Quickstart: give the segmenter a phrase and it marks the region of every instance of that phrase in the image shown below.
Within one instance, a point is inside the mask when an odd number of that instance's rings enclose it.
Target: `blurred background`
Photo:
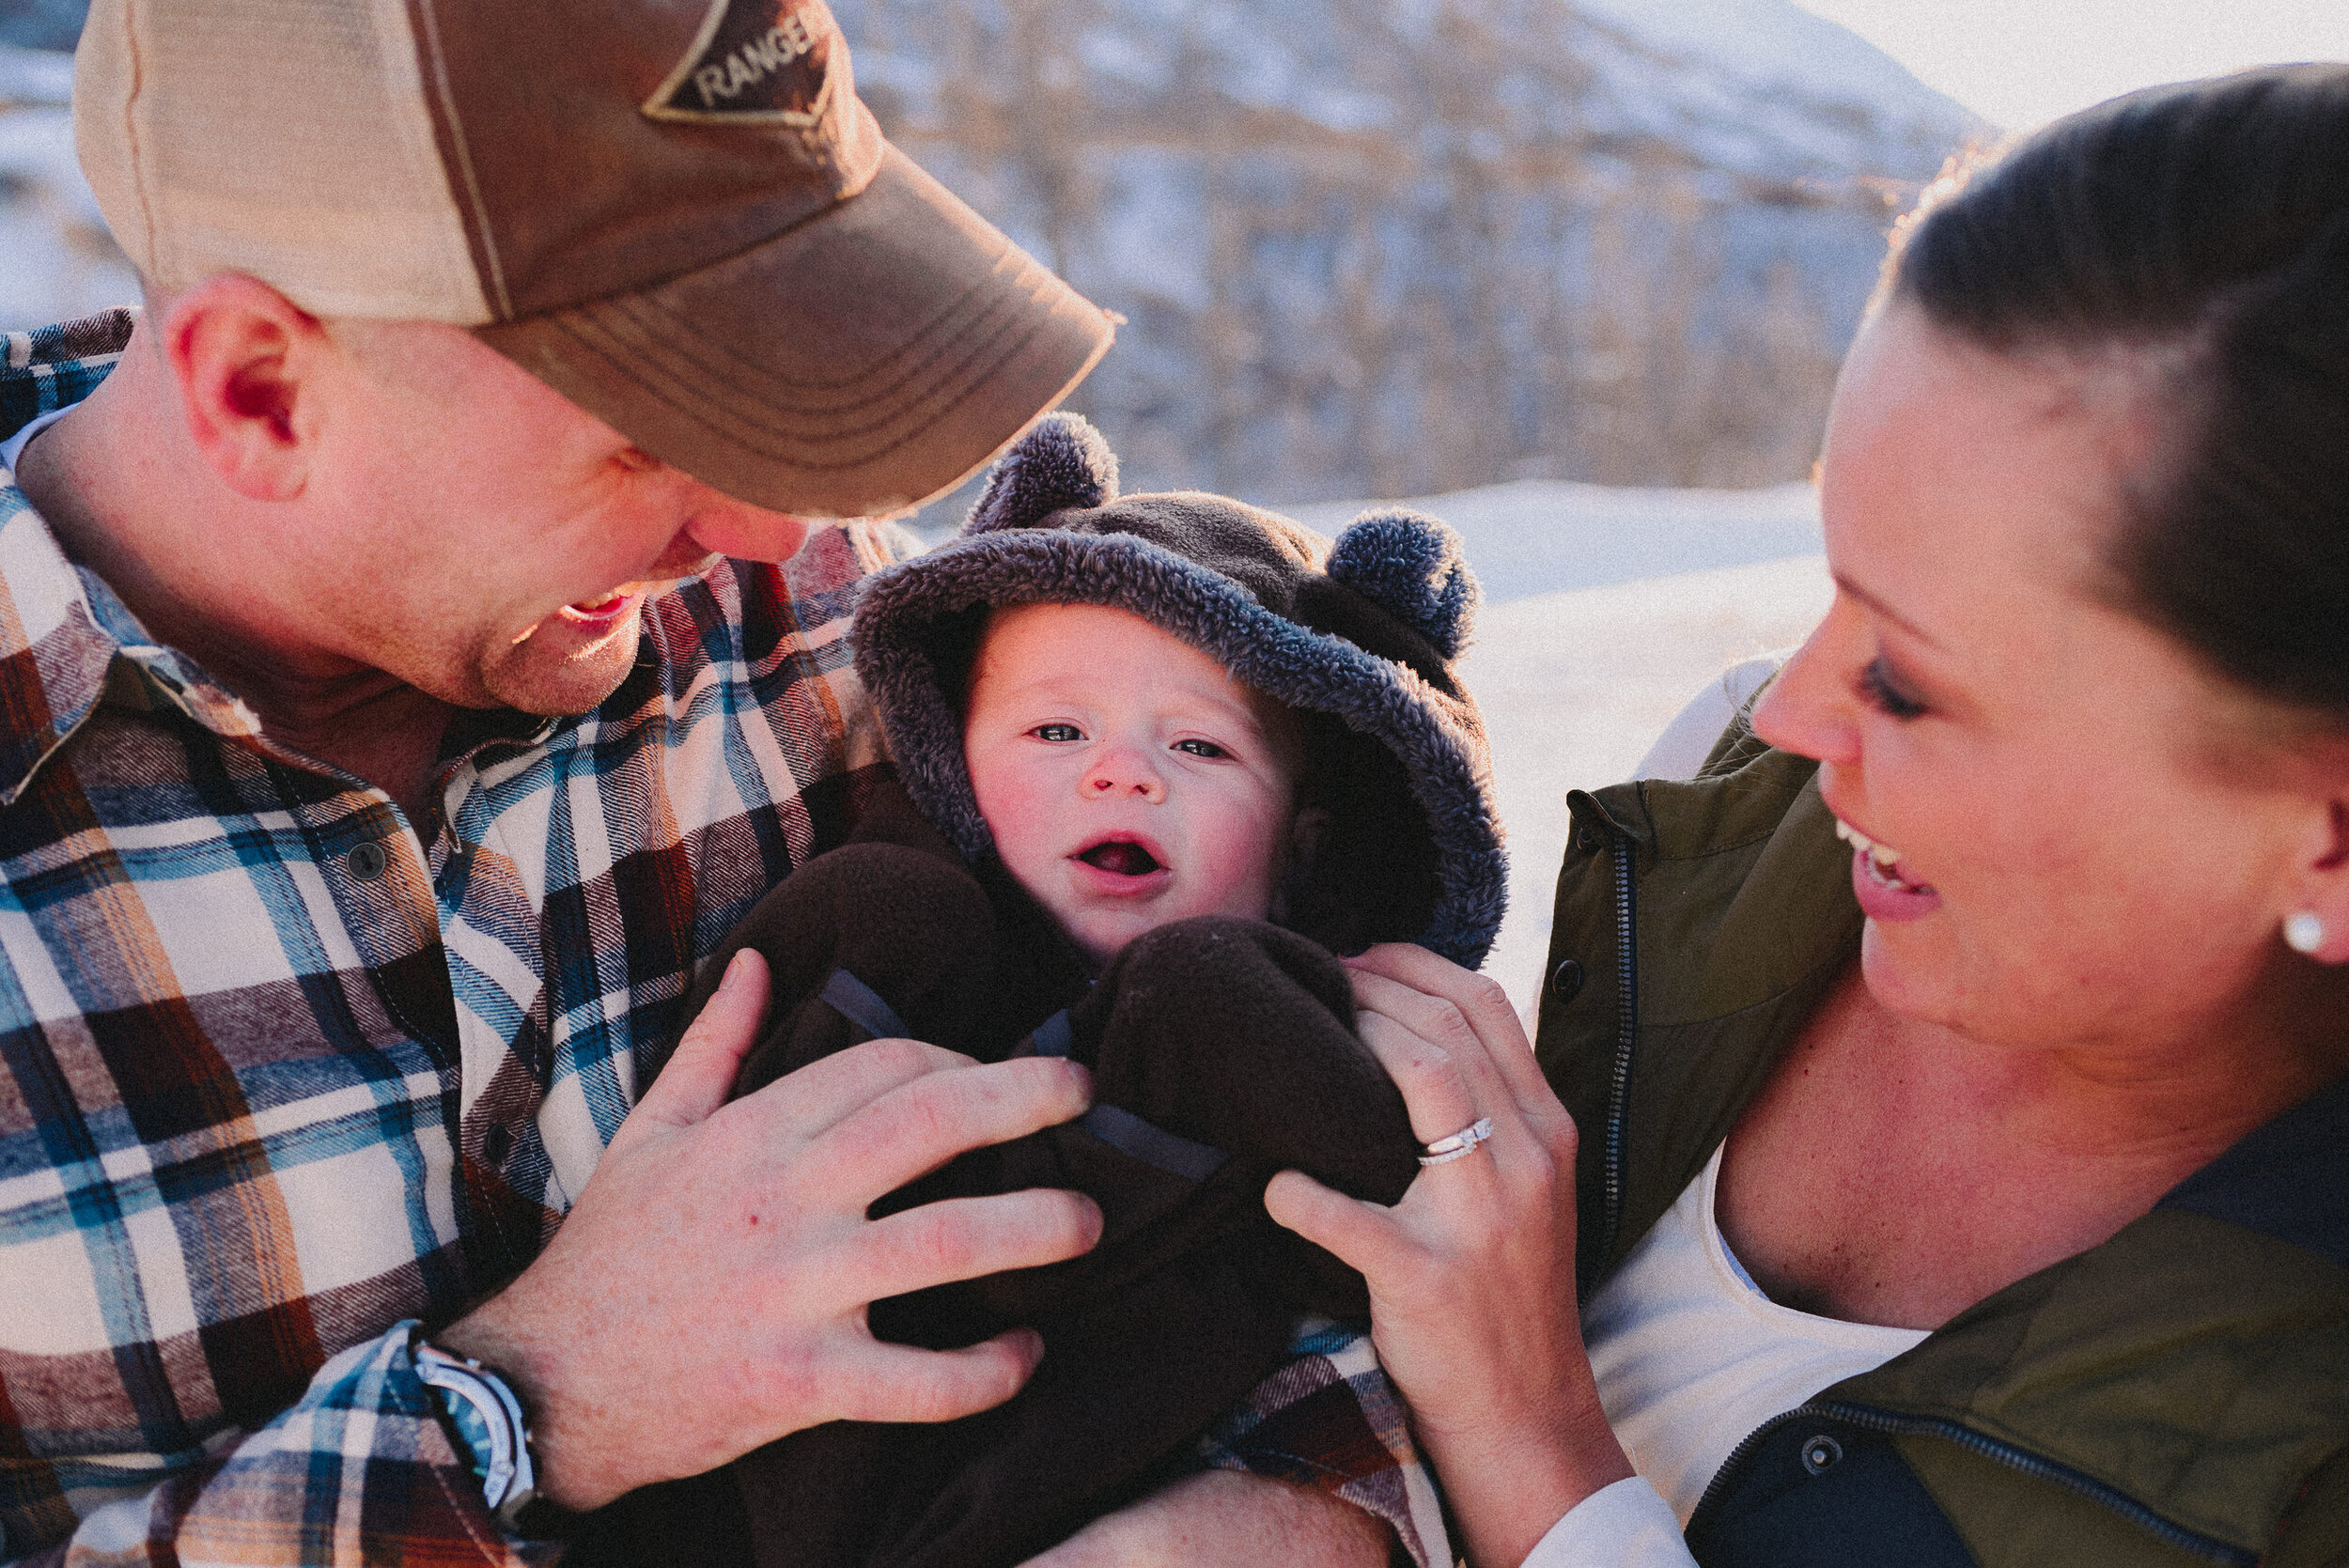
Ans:
[[[1991,128],[1856,36],[1783,0],[832,0],[863,92],[892,138],[1080,289],[1129,319],[1117,348],[1075,399],[1112,436],[1134,488],[1205,487],[1275,502],[1424,494],[1514,479],[1579,479],[1612,485],[1756,486],[1806,475],[1836,363],[1872,283],[1887,222],[1951,152]],[[0,0],[0,326],[23,327],[126,300],[130,286],[72,166],[67,102],[82,0]]]
[[[1486,709],[1513,862],[1511,916],[1488,967],[1529,1010],[1541,979],[1567,789],[1626,778],[1676,709],[1735,661],[1797,643],[1829,600],[1811,473],[1836,366],[1875,280],[1889,225],[1953,153],[2132,87],[2281,59],[2349,57],[2349,0],[831,0],[852,47],[858,83],[890,136],[1014,238],[1128,323],[1072,403],[1105,428],[1130,489],[1202,486],[1278,505],[1331,533],[1374,499],[1406,497],[1460,528],[1488,597],[1465,675]],[[25,328],[135,300],[136,284],[104,231],[71,154],[70,54],[86,0],[0,0],[0,328]],[[934,540],[960,522],[973,486],[913,520]]]

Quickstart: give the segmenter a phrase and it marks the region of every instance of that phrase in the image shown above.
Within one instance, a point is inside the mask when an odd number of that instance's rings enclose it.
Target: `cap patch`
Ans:
[[[678,121],[778,123],[811,127],[820,120],[831,99],[831,59],[837,28],[823,0],[714,0],[691,49],[641,110],[649,118]]]

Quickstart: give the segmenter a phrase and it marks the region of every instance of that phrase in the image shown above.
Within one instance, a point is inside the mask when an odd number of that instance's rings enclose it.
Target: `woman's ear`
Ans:
[[[2326,826],[2304,864],[2299,893],[2281,922],[2280,933],[2287,945],[2319,962],[2336,965],[2349,963],[2349,790],[2329,800]]]
[[[299,496],[308,479],[321,370],[338,350],[320,322],[268,286],[241,274],[222,274],[176,296],[167,303],[161,334],[162,349],[177,386],[191,437],[204,459],[232,490],[254,501],[288,501]]]

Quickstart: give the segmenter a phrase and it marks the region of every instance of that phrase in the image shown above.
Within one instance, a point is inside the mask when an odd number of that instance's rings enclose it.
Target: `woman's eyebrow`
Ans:
[[[1946,644],[1924,628],[1894,609],[1880,598],[1859,585],[1839,570],[1831,574],[1838,588],[1876,613],[1934,648],[1946,651]]]

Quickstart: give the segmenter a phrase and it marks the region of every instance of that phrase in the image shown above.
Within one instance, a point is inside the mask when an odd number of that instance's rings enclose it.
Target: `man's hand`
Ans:
[[[618,1132],[547,1251],[506,1291],[438,1336],[438,1343],[498,1367],[513,1379],[531,1412],[542,1491],[566,1507],[584,1510],[653,1482],[700,1472],[793,1431],[830,1421],[947,1421],[1000,1404],[1021,1387],[1042,1353],[1038,1337],[1022,1328],[964,1350],[935,1352],[876,1342],[865,1326],[869,1301],[930,1285],[1066,1259],[1089,1250],[1100,1234],[1099,1210],[1078,1193],[1043,1189],[938,1203],[869,1222],[869,1203],[972,1147],[1019,1137],[1081,1113],[1091,1093],[1084,1069],[1059,1058],[1030,1058],[988,1065],[911,1040],[875,1041],[817,1062],[736,1103],[723,1103],[765,1010],[769,978],[761,956],[746,949],[732,961],[721,987]]]
[[[1237,1471],[1212,1470],[1179,1480],[1143,1500],[1096,1521],[1069,1540],[1025,1563],[1024,1568],[1201,1568],[1277,1563],[1285,1568],[1385,1568],[1393,1538],[1382,1520],[1323,1493]]]

